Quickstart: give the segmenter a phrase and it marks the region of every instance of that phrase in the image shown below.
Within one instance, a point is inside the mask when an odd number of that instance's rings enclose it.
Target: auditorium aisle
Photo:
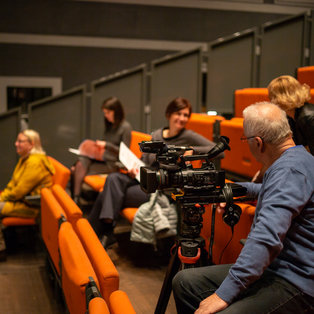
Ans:
[[[54,284],[52,278],[47,269],[45,252],[39,238],[29,239],[29,234],[27,230],[18,230],[17,238],[9,242],[10,248],[7,261],[0,263],[0,312],[8,314],[65,314],[66,310]],[[122,224],[117,230],[118,243],[107,252],[115,264],[120,275],[120,289],[124,290],[128,295],[135,309],[138,314],[146,314],[153,313],[157,302],[167,267],[168,261],[168,256],[160,256],[152,251],[150,247],[134,247],[129,240],[129,226]],[[176,314],[174,301],[171,296],[166,313],[171,314]]]

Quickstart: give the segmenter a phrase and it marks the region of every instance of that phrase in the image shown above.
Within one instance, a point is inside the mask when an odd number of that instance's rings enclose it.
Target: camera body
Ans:
[[[156,154],[156,161],[157,167],[141,167],[140,171],[141,185],[142,190],[147,193],[152,193],[157,190],[168,191],[172,191],[172,198],[181,205],[186,208],[193,208],[197,204],[203,206],[212,203],[227,202],[226,209],[223,219],[228,225],[233,226],[238,222],[241,214],[241,209],[237,205],[233,205],[233,197],[238,196],[244,196],[246,193],[246,188],[234,183],[228,184],[225,183],[225,172],[222,170],[217,170],[211,160],[227,149],[230,150],[228,138],[222,136],[217,144],[207,154],[195,155],[184,155],[185,151],[193,150],[189,147],[185,147],[172,145],[167,145],[161,141],[144,141],[139,144],[142,152]],[[202,161],[201,167],[197,168],[193,168],[191,162],[197,160]]]

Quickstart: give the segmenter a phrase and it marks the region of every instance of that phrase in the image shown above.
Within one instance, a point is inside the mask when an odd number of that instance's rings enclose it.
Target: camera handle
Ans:
[[[192,225],[187,224],[185,220],[187,219],[193,220],[193,213],[191,216],[191,206],[182,205],[182,211],[184,215],[180,217],[181,223],[180,234],[177,238],[171,250],[171,257],[168,266],[163,284],[155,310],[155,314],[164,314],[166,310],[172,289],[172,280],[176,274],[180,269],[196,267],[203,260],[201,259],[207,260],[207,254],[204,249],[205,245],[205,241],[199,234],[201,228],[202,214],[204,211],[204,206],[196,203],[194,211],[198,213],[196,221],[191,223]],[[192,233],[189,237],[189,231]],[[187,218],[185,215],[187,211]]]

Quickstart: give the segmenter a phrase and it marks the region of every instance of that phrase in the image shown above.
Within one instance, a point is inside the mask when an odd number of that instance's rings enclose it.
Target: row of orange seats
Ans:
[[[67,307],[70,313],[101,313],[136,313],[126,293],[119,289],[119,275],[117,270],[99,240],[93,229],[87,220],[83,216],[82,212],[67,193],[61,186],[56,184],[51,189],[43,188],[41,195],[41,235],[46,248],[51,266],[55,275],[56,280],[62,290]]]

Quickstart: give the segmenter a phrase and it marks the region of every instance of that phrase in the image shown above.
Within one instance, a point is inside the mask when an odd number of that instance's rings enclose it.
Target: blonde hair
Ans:
[[[262,138],[265,143],[274,144],[280,144],[289,137],[292,133],[288,122],[286,113],[278,106],[274,104],[267,102],[259,102],[251,105],[245,108],[243,112],[244,122],[244,130],[247,137],[253,136],[257,136]]]
[[[42,147],[39,133],[31,129],[27,129],[20,132],[21,133],[25,136],[26,136],[28,140],[32,145],[33,143],[33,148],[31,149],[30,154],[46,154]]]
[[[287,111],[297,108],[302,107],[306,101],[310,100],[311,97],[310,92],[310,87],[306,84],[302,84],[292,77],[293,76],[286,75],[278,77],[272,80],[268,86],[268,91],[269,97],[271,102],[279,106],[282,110]]]

